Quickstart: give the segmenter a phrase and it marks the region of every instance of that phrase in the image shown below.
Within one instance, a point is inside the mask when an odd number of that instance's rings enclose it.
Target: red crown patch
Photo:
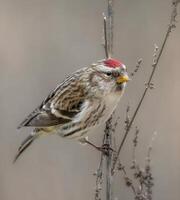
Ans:
[[[115,59],[108,59],[104,61],[104,64],[107,66],[113,68],[120,67],[124,64],[120,61]]]

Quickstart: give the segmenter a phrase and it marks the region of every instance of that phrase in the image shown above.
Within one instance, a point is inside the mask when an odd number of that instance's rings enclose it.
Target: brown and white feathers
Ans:
[[[80,138],[85,137],[89,130],[95,127],[101,123],[104,123],[112,113],[117,105],[124,90],[128,77],[125,65],[119,61],[114,59],[108,59],[99,61],[89,67],[82,68],[69,76],[53,90],[41,104],[38,108],[37,108],[20,124],[18,128],[25,126],[35,127],[34,131],[31,134],[21,145],[15,159],[16,160],[19,156],[32,142],[36,138],[45,133],[57,134],[63,137],[76,138]]]

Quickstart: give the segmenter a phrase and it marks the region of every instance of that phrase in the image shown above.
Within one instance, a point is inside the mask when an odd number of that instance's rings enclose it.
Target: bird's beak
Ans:
[[[116,81],[118,84],[124,83],[129,81],[130,80],[127,74],[123,75],[122,75],[117,78]]]

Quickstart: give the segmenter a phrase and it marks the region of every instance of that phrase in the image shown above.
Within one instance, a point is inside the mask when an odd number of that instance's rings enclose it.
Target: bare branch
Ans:
[[[133,180],[129,178],[126,171],[125,166],[123,166],[119,161],[118,166],[118,170],[122,172],[124,176],[124,181],[125,179],[126,186],[131,188],[134,195],[136,196],[136,191],[135,187],[133,183]]]
[[[96,177],[95,193],[95,200],[101,200],[102,182],[103,184],[103,162],[104,156],[102,152],[101,155],[99,166],[97,170],[94,174]]]
[[[108,30],[108,41],[109,41],[108,45],[109,57],[111,57],[113,53],[113,0],[107,0],[108,2],[108,6],[107,13],[108,19],[107,17],[108,21],[108,28],[107,26]]]
[[[109,147],[106,157],[106,200],[112,200],[112,179],[111,175],[112,159],[112,151],[110,149],[112,145],[112,114],[111,116],[107,122],[106,121],[105,134],[105,143],[103,143],[109,146]]]
[[[130,73],[130,74],[132,78],[135,74],[136,73],[137,73],[142,64],[142,60],[143,61],[141,57],[137,62],[137,63],[134,70],[132,70],[134,71]]]
[[[135,132],[135,133],[133,141],[133,145],[132,160],[132,164],[131,169],[135,169],[136,165],[136,148],[138,144],[138,138],[139,130],[137,126]]]
[[[112,56],[113,52],[113,0],[107,0],[107,15],[103,14],[104,16],[104,45],[106,58],[110,58]]]
[[[111,149],[112,143],[112,114],[111,116],[107,122],[106,123],[105,134],[104,138],[105,136],[104,144],[109,146],[107,147],[109,147],[107,151],[106,160],[106,200],[112,200],[112,178],[111,174],[112,162],[112,153]],[[105,49],[106,57],[108,58],[112,56],[113,46],[113,0],[107,0],[107,15],[106,19],[104,16],[104,31],[105,45]]]
[[[106,26],[107,24],[107,20],[105,15],[103,13],[104,19],[103,17],[104,27],[104,47],[106,58],[108,58],[109,57],[108,48],[107,33],[107,26]]]
[[[177,27],[175,26],[176,22],[177,10],[178,3],[180,3],[180,0],[173,0],[172,5],[172,9],[171,13],[170,22],[167,30],[161,47],[158,53],[157,58],[153,63],[152,65],[152,69],[151,73],[147,82],[148,87],[145,87],[145,88],[139,102],[131,119],[128,127],[125,132],[122,140],[118,149],[116,158],[113,163],[111,172],[112,174],[113,175],[115,171],[116,163],[117,165],[118,158],[120,155],[120,153],[125,142],[128,134],[136,117],[144,99],[147,93],[150,88],[149,86],[152,84],[151,82],[155,73],[157,69],[158,64],[163,52],[165,45],[170,34],[173,28]]]

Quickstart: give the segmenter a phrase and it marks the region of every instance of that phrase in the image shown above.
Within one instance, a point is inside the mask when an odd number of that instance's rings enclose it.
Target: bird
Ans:
[[[125,64],[118,60],[113,58],[108,58],[106,59],[100,60],[86,67],[81,68],[65,78],[66,79],[62,82],[53,90],[50,93],[34,111],[30,113],[18,127],[18,129],[25,127],[32,127],[34,128],[28,136],[21,144],[14,159],[14,163],[24,151],[38,138],[43,135],[57,134],[63,138],[70,138],[79,140],[81,143],[88,136],[89,132],[95,132],[93,131],[89,131],[94,129],[99,125],[106,122],[115,109],[124,92],[127,83],[129,79]]]

